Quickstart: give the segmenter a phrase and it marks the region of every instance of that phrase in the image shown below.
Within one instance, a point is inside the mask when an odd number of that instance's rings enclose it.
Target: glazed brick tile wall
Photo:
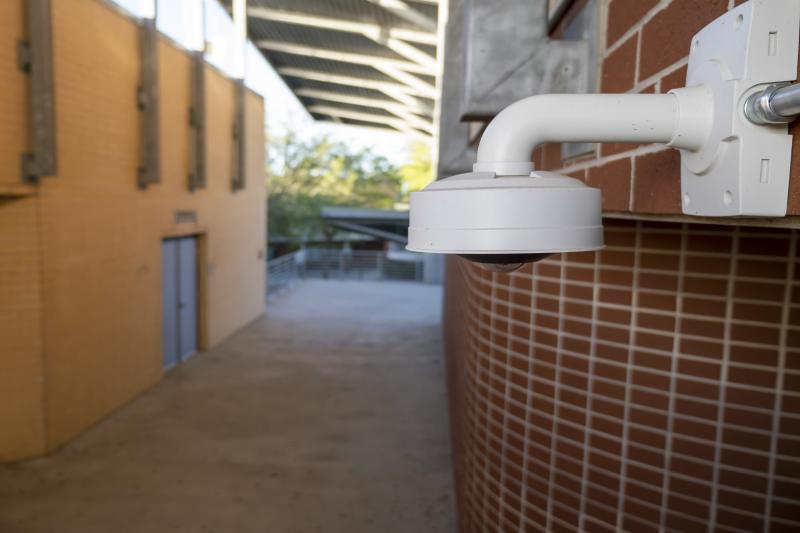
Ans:
[[[525,531],[800,531],[800,245],[797,230],[768,229],[606,220],[606,248],[600,252],[558,255],[510,275],[490,273],[457,258],[449,259],[446,284],[445,331],[460,529],[464,532]]]
[[[24,35],[23,0],[0,0],[0,351],[0,462],[21,460],[52,451],[152,385],[162,376],[162,299],[161,242],[165,237],[199,235],[199,345],[204,351],[263,313],[265,219],[263,97],[246,91],[248,183],[234,194],[230,186],[233,157],[231,132],[234,118],[236,83],[211,66],[205,66],[207,138],[207,188],[188,191],[192,134],[187,118],[191,104],[191,56],[164,37],[159,42],[161,133],[161,181],[144,191],[137,187],[140,117],[135,96],[140,74],[139,47],[139,24],[105,0],[52,1],[53,43],[59,173],[20,189],[20,158],[27,136],[25,103],[26,81],[16,64],[16,39]],[[177,220],[176,211],[190,211],[196,215],[195,223]]]
[[[666,93],[685,84],[690,38],[707,24],[744,0],[596,0],[600,7],[600,28],[598,88],[601,93]],[[680,160],[677,152],[659,145],[644,145],[613,143],[598,146],[593,153],[570,160],[562,160],[559,145],[545,146],[535,150],[533,159],[537,168],[563,172],[584,180],[590,185],[603,189],[605,211],[666,215],[680,214]],[[788,214],[800,216],[800,140],[796,140],[792,160],[792,177],[789,193]],[[558,38],[570,20],[587,5],[587,0],[576,0],[552,34]],[[800,138],[800,125],[796,124],[789,130],[796,138]]]

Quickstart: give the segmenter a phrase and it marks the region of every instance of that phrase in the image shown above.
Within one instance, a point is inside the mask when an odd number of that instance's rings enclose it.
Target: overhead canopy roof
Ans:
[[[409,211],[401,211],[361,208],[337,207],[325,207],[322,211],[322,217],[330,225],[342,229],[367,235],[392,242],[396,242],[405,245],[407,241]]]
[[[438,95],[437,80],[440,70],[437,49],[438,0],[247,0],[248,35],[316,120],[392,129],[421,137],[434,135],[433,112]]]

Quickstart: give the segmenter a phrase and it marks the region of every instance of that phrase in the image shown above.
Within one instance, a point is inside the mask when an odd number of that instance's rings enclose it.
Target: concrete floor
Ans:
[[[66,533],[180,532],[261,533],[318,532],[431,533],[452,531],[451,474],[439,327],[440,287],[404,283],[307,281],[271,300],[267,316],[239,332],[212,351],[196,357],[168,374],[160,384],[50,457],[0,468],[0,533],[43,532]]]

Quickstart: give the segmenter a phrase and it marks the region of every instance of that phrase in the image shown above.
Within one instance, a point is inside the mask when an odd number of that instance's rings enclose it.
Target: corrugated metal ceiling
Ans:
[[[437,55],[435,29],[439,9],[434,0],[392,0],[395,6],[404,5],[401,14],[377,0],[248,0],[248,36],[257,45],[261,42],[264,55],[316,119],[374,127],[387,127],[421,135],[430,135],[436,89]],[[317,112],[321,105],[323,109],[340,112],[342,116]],[[301,94],[308,91],[316,91],[312,96]],[[369,28],[368,32],[358,32],[361,27]],[[352,27],[353,22],[368,26]],[[225,4],[230,8],[231,0],[225,0]],[[420,128],[421,121],[430,125]]]

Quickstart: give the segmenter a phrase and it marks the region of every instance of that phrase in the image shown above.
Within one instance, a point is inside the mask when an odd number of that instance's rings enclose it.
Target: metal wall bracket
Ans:
[[[527,96],[548,93],[581,93],[587,91],[590,56],[587,42],[575,41],[551,40],[548,35],[547,0],[506,0],[500,8],[496,0],[465,0],[465,29],[463,33],[465,54],[464,89],[460,117],[465,121],[491,118],[508,105]]]
[[[703,85],[709,88],[714,100],[712,131],[704,146],[696,151],[682,151],[681,180],[683,210],[685,214],[711,216],[785,216],[787,208],[792,142],[786,125],[757,125],[750,122],[745,115],[745,104],[750,96],[775,83],[793,80],[797,77],[800,0],[751,0],[726,13],[705,27],[692,39],[686,87]]]
[[[239,79],[235,85],[235,113],[233,131],[234,151],[232,181],[231,185],[233,191],[244,189],[246,182],[246,116],[245,108],[246,88],[243,79]]]
[[[18,50],[18,60],[21,69],[29,75],[29,100],[30,152],[23,154],[21,160],[22,182],[34,183],[44,176],[53,176],[57,174],[57,155],[55,109],[55,92],[53,70],[53,50],[51,4],[50,0],[26,0],[25,7],[28,39],[19,43]]]
[[[30,74],[32,62],[31,51],[31,46],[29,40],[21,40],[18,42],[17,55],[17,60],[19,69],[26,74]]]
[[[205,87],[205,61],[203,51],[193,53],[192,63],[191,86],[191,107],[189,111],[189,124],[192,129],[191,169],[188,179],[189,190],[192,191],[206,187],[206,128]]]
[[[449,0],[448,10],[449,14],[445,29],[445,34],[443,74],[440,83],[441,90],[440,103],[438,162],[436,171],[438,179],[471,171],[477,154],[476,147],[471,141],[471,125],[461,122],[461,82],[464,70],[464,52],[462,44],[464,37],[464,0]]]
[[[137,102],[141,115],[141,149],[138,182],[139,187],[145,189],[148,185],[160,182],[160,114],[158,50],[159,36],[155,19],[143,19],[141,22],[140,39],[141,69],[141,83],[137,92]]]

